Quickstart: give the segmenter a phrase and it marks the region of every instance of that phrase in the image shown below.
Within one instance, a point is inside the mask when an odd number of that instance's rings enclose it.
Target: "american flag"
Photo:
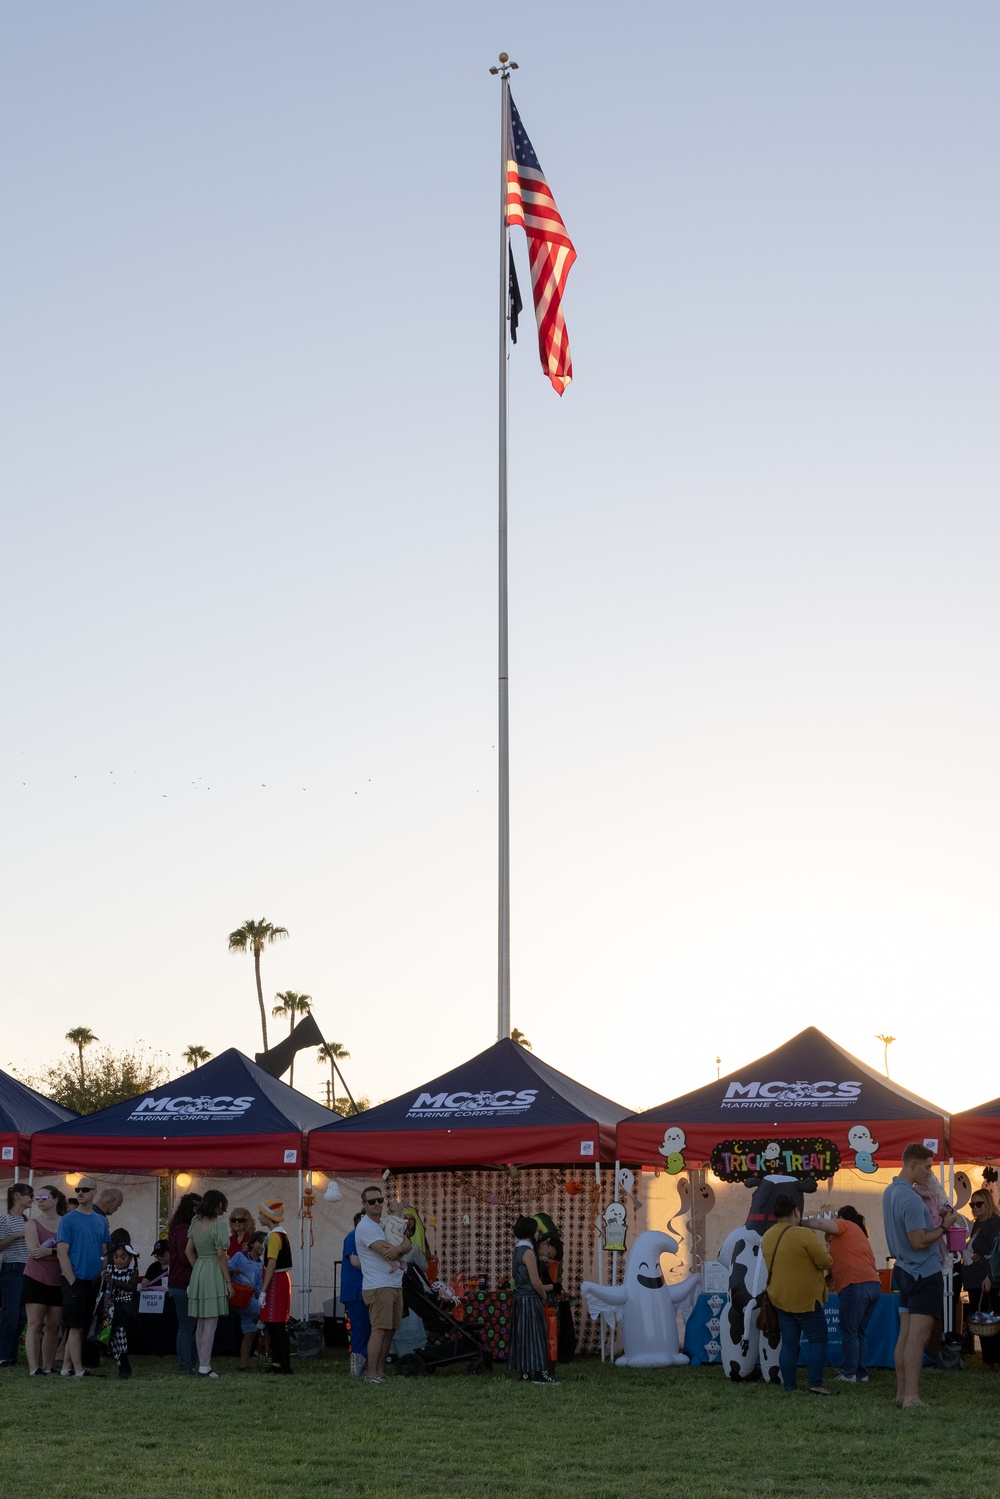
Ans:
[[[541,363],[555,390],[561,395],[572,380],[572,366],[567,332],[562,310],[562,298],[568,274],[577,257],[536,156],[511,97],[507,157],[507,225],[523,227],[527,237],[533,297],[538,328]]]

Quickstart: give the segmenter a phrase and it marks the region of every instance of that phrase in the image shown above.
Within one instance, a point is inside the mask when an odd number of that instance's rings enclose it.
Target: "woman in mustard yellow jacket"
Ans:
[[[827,1347],[827,1327],[823,1308],[827,1295],[825,1273],[833,1264],[832,1258],[816,1232],[801,1225],[801,1211],[791,1197],[781,1193],[774,1202],[775,1223],[762,1237],[761,1252],[770,1277],[768,1294],[777,1311],[781,1340],[779,1366],[784,1390],[789,1393],[797,1389],[797,1365],[802,1333],[808,1341],[807,1364],[809,1393],[829,1396],[823,1384]]]

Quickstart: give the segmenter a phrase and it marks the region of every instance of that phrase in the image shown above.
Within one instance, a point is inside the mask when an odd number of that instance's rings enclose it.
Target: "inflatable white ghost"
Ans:
[[[624,1282],[619,1286],[605,1286],[590,1282],[582,1283],[580,1289],[587,1302],[591,1317],[596,1319],[603,1315],[610,1322],[622,1322],[624,1351],[616,1362],[621,1365],[635,1367],[658,1367],[689,1364],[689,1358],[680,1352],[677,1328],[677,1311],[685,1302],[693,1302],[701,1287],[701,1276],[695,1275],[675,1285],[666,1285],[659,1263],[661,1254],[678,1252],[677,1241],[660,1231],[645,1231],[638,1236],[627,1258]]]

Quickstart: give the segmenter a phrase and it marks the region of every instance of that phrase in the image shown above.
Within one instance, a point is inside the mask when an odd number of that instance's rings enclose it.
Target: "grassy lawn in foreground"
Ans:
[[[379,1499],[485,1494],[491,1499],[545,1499],[583,1494],[588,1499],[693,1499],[865,1495],[872,1499],[898,1499],[935,1488],[953,1490],[996,1415],[1000,1380],[973,1367],[964,1374],[925,1374],[926,1409],[897,1411],[892,1373],[878,1370],[867,1387],[835,1385],[836,1397],[785,1396],[778,1388],[727,1383],[720,1369],[618,1370],[584,1358],[559,1371],[560,1387],[526,1387],[499,1372],[488,1378],[449,1372],[370,1387],[348,1377],[345,1357],[327,1353],[321,1361],[302,1361],[291,1379],[232,1374],[233,1361],[218,1359],[219,1382],[175,1375],[170,1359],[136,1358],[136,1378],[120,1383],[109,1360],[102,1362],[103,1380],[28,1379],[24,1368],[0,1373],[0,1431],[7,1481],[0,1493],[75,1499],[260,1499],[311,1493]],[[975,1470],[976,1499],[1000,1496],[988,1464]],[[31,1459],[11,1467],[15,1451]]]

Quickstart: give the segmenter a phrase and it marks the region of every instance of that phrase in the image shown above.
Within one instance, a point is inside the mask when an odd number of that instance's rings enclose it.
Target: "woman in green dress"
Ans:
[[[228,1262],[229,1231],[225,1216],[228,1205],[226,1197],[219,1191],[209,1190],[203,1196],[191,1225],[186,1250],[187,1257],[192,1266],[192,1274],[188,1289],[188,1313],[197,1319],[195,1338],[199,1361],[198,1374],[202,1377],[219,1378],[210,1366],[215,1333],[219,1317],[227,1313],[232,1287]]]

